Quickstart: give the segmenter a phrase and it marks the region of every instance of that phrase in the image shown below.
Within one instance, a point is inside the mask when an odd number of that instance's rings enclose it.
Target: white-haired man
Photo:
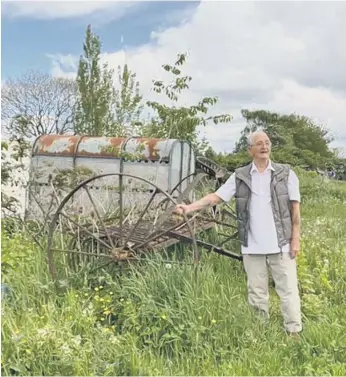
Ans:
[[[234,195],[238,220],[238,228],[242,251],[244,267],[247,275],[248,299],[250,305],[269,317],[268,268],[273,276],[276,291],[281,299],[281,308],[286,331],[291,335],[298,335],[302,328],[300,301],[297,277],[297,268],[295,258],[298,254],[300,246],[300,198],[299,181],[295,173],[286,165],[274,163],[270,160],[271,146],[271,141],[266,133],[259,131],[250,135],[248,139],[248,151],[253,159],[252,163],[236,170],[224,184],[216,191],[189,205],[177,205],[176,212],[180,213],[197,211],[208,206],[214,206],[222,202],[229,202]]]

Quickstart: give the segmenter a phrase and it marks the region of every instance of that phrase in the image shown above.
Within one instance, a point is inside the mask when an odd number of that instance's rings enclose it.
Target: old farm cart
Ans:
[[[171,139],[147,139],[134,137],[126,138],[45,135],[38,138],[33,146],[31,165],[31,184],[27,204],[27,218],[39,219],[48,225],[47,250],[50,270],[54,277],[58,270],[69,271],[79,269],[91,264],[96,266],[114,262],[137,261],[147,256],[150,251],[162,251],[178,242],[190,245],[194,264],[199,261],[201,247],[240,260],[241,255],[227,250],[227,246],[237,238],[236,221],[233,211],[227,204],[189,215],[178,215],[173,212],[177,203],[189,203],[216,189],[225,179],[227,172],[215,163],[205,158],[196,156],[189,142]]]

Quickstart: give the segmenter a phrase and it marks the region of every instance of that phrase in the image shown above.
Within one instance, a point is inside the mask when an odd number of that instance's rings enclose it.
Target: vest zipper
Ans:
[[[274,221],[277,234],[278,245],[280,249],[281,259],[283,254],[282,250],[282,246],[280,246],[281,242],[280,244],[279,233],[276,224],[275,218],[274,217]],[[273,184],[274,176],[272,172],[271,183],[271,197],[273,202],[273,193],[275,189]],[[282,221],[281,214],[280,215],[280,221],[282,229],[283,232],[284,230],[284,229]],[[276,181],[276,185],[275,186],[284,178],[282,176],[281,179]],[[274,206],[272,202],[272,211]],[[280,208],[277,209],[280,211]],[[273,214],[274,216],[274,213]]]
[[[249,199],[247,205],[247,216],[246,233],[246,247],[248,247],[248,237],[250,226],[249,227],[250,221],[250,210],[249,212],[251,197],[252,195],[251,188],[248,189],[250,190]]]
[[[250,219],[250,213],[249,209],[250,205],[252,191],[251,193],[251,174],[249,178],[250,184],[250,185],[241,177],[238,176],[237,178],[245,184],[248,188],[250,193],[249,194],[249,200],[248,200],[246,205],[247,217],[247,222],[245,228],[246,232],[245,233],[244,246],[247,247],[248,247],[248,238]]]
[[[249,212],[251,197],[252,197],[252,193],[251,184],[252,180],[251,173],[249,179],[250,181],[250,185],[247,185],[248,184],[244,181],[242,181],[248,186],[249,192],[249,199],[247,203],[247,216],[246,233],[246,247],[248,247],[248,237],[250,226],[250,210]]]
[[[279,233],[278,230],[277,225],[277,221],[275,219],[274,206],[273,199],[274,201],[274,196],[273,194],[274,190],[273,181],[275,176],[274,175],[272,171],[271,174],[271,179],[270,186],[272,205],[272,209],[274,220],[275,227],[277,235],[278,247],[280,248],[280,252],[282,256],[282,249],[280,245]]]

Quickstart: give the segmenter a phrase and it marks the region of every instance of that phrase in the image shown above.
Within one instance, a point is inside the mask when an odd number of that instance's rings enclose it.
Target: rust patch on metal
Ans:
[[[66,156],[70,157],[74,155],[75,146],[81,136],[50,135],[45,135],[38,139],[34,147],[33,155],[48,154],[53,155]]]
[[[33,155],[41,155],[39,154],[72,157],[84,157],[119,158],[122,152],[125,155],[134,155],[136,160],[163,161],[168,161],[171,148],[174,140],[154,138],[135,138],[103,137],[81,136],[53,135],[44,135],[36,141],[33,151]]]
[[[160,148],[158,147],[158,143],[164,141],[163,139],[153,138],[155,139],[142,138],[138,138],[139,142],[144,144],[147,148],[149,153],[148,158],[151,160],[158,160],[160,157]]]
[[[122,154],[126,156],[129,155],[135,156],[135,159],[142,160],[158,161],[162,156],[164,160],[168,160],[169,152],[165,154],[168,156],[163,156],[160,147],[160,143],[166,146],[168,139],[132,138],[128,139],[127,138],[105,137],[84,137],[80,144],[76,153],[76,157],[104,157],[102,158],[112,157],[119,158]]]
[[[76,157],[116,157],[118,152],[120,153],[122,145],[126,140],[125,138],[109,137],[97,137],[85,136],[81,142],[76,153]]]

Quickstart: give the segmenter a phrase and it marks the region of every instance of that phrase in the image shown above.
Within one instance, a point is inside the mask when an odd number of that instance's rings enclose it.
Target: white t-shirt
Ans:
[[[252,164],[251,173],[251,185],[250,218],[250,226],[248,238],[248,247],[242,246],[242,254],[272,254],[279,253],[277,234],[272,210],[270,188],[271,174],[271,170],[274,170],[270,161],[264,173],[260,173],[254,163]],[[235,194],[236,190],[235,173],[215,192],[224,202],[229,202]],[[288,180],[288,193],[290,201],[296,201],[300,202],[300,197],[299,182],[298,178],[294,172],[290,169]],[[282,248],[282,252],[289,252],[289,243]]]

